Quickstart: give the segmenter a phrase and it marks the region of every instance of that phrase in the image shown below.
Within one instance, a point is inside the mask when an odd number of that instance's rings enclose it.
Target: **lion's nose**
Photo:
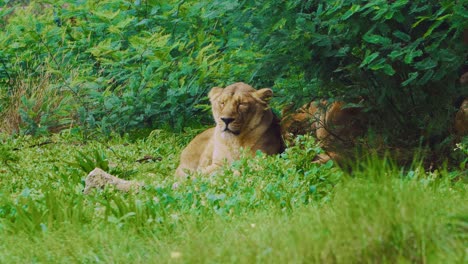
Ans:
[[[227,125],[228,125],[235,120],[234,118],[222,117],[221,116],[221,120]]]

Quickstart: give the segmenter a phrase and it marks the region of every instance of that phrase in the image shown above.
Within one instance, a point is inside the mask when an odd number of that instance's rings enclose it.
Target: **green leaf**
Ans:
[[[341,20],[345,20],[352,16],[353,14],[357,13],[360,9],[360,5],[353,4],[351,8],[344,14],[343,15],[341,18]]]
[[[428,37],[428,36],[432,34],[432,32],[444,22],[443,20],[439,20],[431,26],[426,32],[423,36],[424,39]]]
[[[431,17],[425,16],[421,16],[417,22],[413,23],[412,28],[416,28],[419,24],[429,19]]]
[[[411,64],[413,62],[414,58],[416,58],[422,55],[424,53],[420,50],[411,50],[411,51],[407,53],[404,59],[404,62],[407,64]]]
[[[418,82],[419,85],[423,85],[427,83],[433,76],[434,74],[434,70],[429,70],[425,72],[425,73]]]
[[[273,31],[275,31],[279,29],[281,29],[286,25],[287,19],[285,18],[281,18],[273,27]]]
[[[402,49],[398,49],[400,50],[395,50],[391,52],[388,56],[389,57],[393,60],[395,60],[395,59],[400,57],[406,53],[406,50]]]
[[[436,61],[429,57],[429,58],[424,59],[424,60],[417,63],[415,63],[414,67],[419,70],[426,70],[431,69],[437,66],[438,65],[437,61]]]
[[[393,32],[393,35],[401,40],[406,41],[404,42],[409,42],[411,39],[410,35],[407,34],[401,31],[397,30],[398,31]]]
[[[392,5],[392,8],[399,8],[408,4],[409,0],[399,0],[395,1]]]
[[[376,59],[379,55],[381,53],[377,52],[373,52],[375,53],[370,54],[364,58],[364,59],[360,65],[358,66],[361,68],[366,65],[370,63]]]
[[[387,65],[386,60],[384,58],[380,58],[380,59],[374,62],[369,65],[369,68],[374,71],[377,71],[382,69],[386,67],[384,66]]]
[[[384,73],[390,76],[393,76],[396,72],[390,64],[385,64],[382,69],[383,69]]]
[[[417,72],[413,72],[409,74],[409,78],[401,84],[403,85],[401,86],[406,86],[414,81],[419,75],[419,73]]]
[[[365,36],[364,34],[363,40],[369,43],[374,44],[384,45],[383,46],[389,45],[392,43],[391,39],[379,35],[371,34],[366,34]]]
[[[337,53],[336,56],[341,57],[347,56],[348,51],[349,53],[350,48],[349,46],[345,46],[345,47],[340,48]]]

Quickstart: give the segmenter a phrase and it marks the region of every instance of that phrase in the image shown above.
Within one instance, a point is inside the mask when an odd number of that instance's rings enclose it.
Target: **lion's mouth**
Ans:
[[[238,130],[232,130],[227,127],[229,126],[226,126],[223,131],[224,132],[230,133],[234,135],[239,135],[240,133],[240,131]]]

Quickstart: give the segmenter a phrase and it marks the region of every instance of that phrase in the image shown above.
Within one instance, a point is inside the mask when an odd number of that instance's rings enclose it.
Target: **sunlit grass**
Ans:
[[[233,164],[240,176],[234,176],[229,168],[216,177],[190,180],[173,188],[175,180],[172,176],[182,147],[192,135],[178,135],[155,130],[149,137],[133,141],[118,137],[109,141],[81,141],[67,134],[41,139],[3,137],[0,157],[0,263],[205,263],[466,263],[468,236],[468,205],[466,184],[456,180],[444,170],[428,173],[417,167],[403,170],[387,160],[374,159],[363,161],[348,175],[330,164],[318,165],[309,162],[318,149],[311,139],[304,139],[281,156],[267,157],[260,155],[253,160],[245,159]],[[109,165],[109,170],[120,177],[145,182],[145,187],[137,194],[124,194],[108,189],[86,196],[82,194],[85,171],[79,166],[78,151],[84,155],[89,154],[90,162],[103,158]],[[143,162],[136,162],[148,154],[156,159]],[[102,158],[94,158],[97,150]]]

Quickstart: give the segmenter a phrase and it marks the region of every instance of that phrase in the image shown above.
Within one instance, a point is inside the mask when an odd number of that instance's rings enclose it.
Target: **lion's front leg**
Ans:
[[[201,169],[200,172],[204,175],[209,176],[214,174],[223,166],[219,164],[212,164],[208,166]]]
[[[218,169],[222,167],[224,163],[222,158],[219,157],[214,149],[214,145],[212,144],[208,144],[200,157],[199,167],[198,165],[197,171],[204,175],[208,176],[215,173]]]
[[[221,160],[212,153],[211,155],[207,155],[202,159],[200,163],[199,169],[198,171],[202,174],[208,176],[213,174],[222,167],[224,163],[222,158]]]

